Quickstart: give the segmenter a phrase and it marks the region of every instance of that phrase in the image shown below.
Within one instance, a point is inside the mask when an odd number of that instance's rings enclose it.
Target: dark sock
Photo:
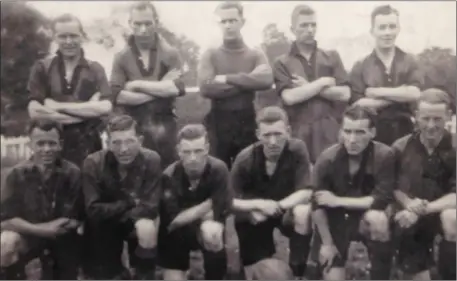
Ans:
[[[370,274],[371,280],[390,280],[390,274],[391,270],[394,251],[393,244],[390,242],[370,241],[367,243],[369,255],[372,267],[371,266]]]
[[[292,270],[293,274],[297,277],[303,277],[304,273],[305,273],[307,264],[306,264],[308,256],[310,249],[310,243],[312,235],[310,234],[300,234],[294,231],[291,235],[289,239],[289,247],[290,251],[289,258],[289,264]]]
[[[146,251],[145,252],[141,252],[141,248],[139,251],[139,245],[136,249],[135,254],[140,254],[144,256],[137,255],[134,266],[135,270],[135,278],[141,280],[155,280],[156,257],[156,249],[145,249]]]
[[[439,246],[438,269],[440,275],[443,280],[456,280],[456,242],[451,241],[447,241],[443,239],[440,243]]]
[[[135,255],[141,258],[149,259],[150,258],[155,258],[156,256],[156,248],[148,249],[149,248],[144,248],[139,245],[138,245],[135,250]]]
[[[216,253],[205,251],[204,254],[204,262],[205,276],[205,280],[222,280],[226,277],[227,269],[227,259],[226,248]]]

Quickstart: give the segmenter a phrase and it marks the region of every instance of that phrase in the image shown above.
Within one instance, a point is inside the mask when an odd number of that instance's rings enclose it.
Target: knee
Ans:
[[[223,239],[224,226],[222,223],[210,220],[206,220],[201,224],[200,229],[201,235],[205,249],[210,251],[215,252],[222,250],[224,244]]]
[[[311,206],[308,204],[302,204],[295,206],[292,210],[292,212],[294,220],[294,224],[297,225],[303,225],[308,223],[310,219],[311,215]]]
[[[311,228],[310,224],[311,216],[311,211],[312,213],[311,206],[308,204],[301,204],[296,206],[292,209],[293,221],[295,228],[296,231],[300,233],[305,234],[309,232]]]
[[[386,241],[390,239],[389,219],[384,211],[374,210],[368,210],[364,215],[361,225],[361,234],[369,235],[372,240]]]
[[[147,219],[139,219],[135,224],[136,234],[139,241],[140,245],[146,248],[149,248],[154,246],[158,231],[157,222],[153,220]]]
[[[3,231],[0,235],[1,252],[0,259],[0,267],[7,267],[17,262],[19,258],[20,245],[21,241],[21,237],[18,233],[10,231]]]
[[[173,281],[178,281],[187,280],[187,277],[185,272],[180,270],[175,270],[165,269],[163,274],[163,278],[164,280]]]
[[[440,217],[441,222],[444,236],[445,239],[451,241],[455,241],[456,239],[456,230],[457,226],[456,215],[456,209],[448,209],[441,212]]]

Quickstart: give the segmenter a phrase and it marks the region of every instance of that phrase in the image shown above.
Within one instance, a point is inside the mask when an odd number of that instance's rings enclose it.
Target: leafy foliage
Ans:
[[[289,49],[291,44],[290,40],[286,37],[285,33],[279,30],[276,24],[272,23],[266,26],[263,31],[263,37],[262,48],[268,58],[270,65],[274,64],[275,59],[281,55],[286,53]]]

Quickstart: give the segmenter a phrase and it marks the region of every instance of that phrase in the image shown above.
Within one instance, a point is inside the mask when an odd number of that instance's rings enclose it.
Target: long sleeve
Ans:
[[[21,217],[22,215],[23,206],[21,206],[23,202],[21,196],[21,190],[20,192],[21,187],[19,183],[19,176],[16,170],[13,168],[8,174],[5,181],[5,185],[2,188],[0,195],[1,195],[0,214],[0,221],[4,221],[13,218],[17,217]]]
[[[345,69],[342,61],[340,56],[338,52],[334,51],[332,54],[333,75],[336,81],[336,85],[339,86],[349,85],[349,79],[348,74]]]
[[[146,176],[143,183],[138,191],[138,197],[139,201],[137,205],[131,211],[131,218],[135,221],[142,218],[155,219],[158,215],[159,209],[159,205],[162,193],[162,174],[161,170],[160,157],[154,153],[154,156],[149,158],[147,163]]]
[[[87,214],[90,219],[98,221],[103,220],[119,219],[123,216],[125,212],[129,210],[134,204],[128,200],[119,200],[112,202],[103,202],[100,195],[101,195],[99,180],[96,174],[97,170],[96,166],[93,160],[88,158],[84,161],[83,168],[83,189]]]
[[[104,69],[102,65],[101,65],[97,62],[93,62],[93,68],[96,74],[98,92],[100,92],[100,95],[101,99],[105,100],[109,100],[113,102],[113,97],[111,89]]]
[[[46,97],[48,96],[46,84],[46,76],[43,64],[39,60],[32,66],[27,84],[27,89],[28,95],[27,102],[34,100],[43,103]]]
[[[270,89],[273,83],[273,75],[272,70],[268,63],[268,60],[264,53],[260,50],[255,50],[256,62],[255,66],[253,71],[249,73],[245,73],[227,74],[227,84],[237,86],[245,90],[251,90],[257,91]],[[261,65],[262,69],[258,69]]]
[[[124,89],[126,82],[127,84],[128,79],[127,75],[122,65],[122,58],[121,54],[116,54],[113,60],[112,70],[111,72],[110,83],[112,95],[112,99],[113,105],[117,104],[117,100],[119,93]]]
[[[284,64],[280,59],[278,59],[274,62],[273,69],[274,79],[275,85],[275,89],[278,94],[281,98],[283,90],[295,88],[294,87],[291,76]]]
[[[229,97],[240,94],[240,89],[232,85],[225,84],[219,83],[214,83],[214,79],[216,75],[214,67],[211,59],[213,50],[211,49],[204,52],[199,62],[198,69],[198,83],[202,96],[211,99],[220,99]]]

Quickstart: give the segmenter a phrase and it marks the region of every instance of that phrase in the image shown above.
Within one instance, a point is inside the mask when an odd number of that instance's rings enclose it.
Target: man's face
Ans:
[[[34,128],[30,135],[30,147],[33,152],[34,158],[39,164],[46,165],[50,165],[54,163],[60,154],[62,148],[59,133],[55,128],[49,131],[42,130],[38,128]]]
[[[127,130],[110,132],[108,136],[108,149],[113,152],[118,162],[123,165],[127,165],[133,162],[139,152],[142,145],[142,137],[138,136],[134,128],[132,128]]]
[[[199,138],[191,140],[182,139],[177,146],[178,154],[183,165],[190,177],[191,176],[196,176],[201,175],[203,171],[206,164],[209,152],[209,145],[207,139],[203,136]]]
[[[314,14],[310,15],[298,15],[296,19],[291,28],[292,33],[296,36],[296,41],[302,44],[313,44],[315,39],[316,31],[317,27],[316,22],[316,16],[317,15]]]
[[[224,40],[230,40],[237,39],[241,37],[241,29],[244,25],[244,20],[241,16],[239,12],[236,8],[232,8],[228,9],[219,9],[216,13],[217,19],[220,27],[222,31]]]
[[[156,32],[156,28],[157,28],[156,24],[154,20],[154,13],[151,9],[147,9],[141,10],[134,9],[131,11],[129,23],[136,41],[138,43],[142,45],[149,45],[153,43]]]
[[[346,149],[349,155],[358,155],[363,152],[375,136],[375,129],[370,126],[370,121],[367,119],[353,120],[347,117],[344,117],[342,126],[341,131],[341,138]]]
[[[422,135],[425,139],[432,140],[437,140],[441,137],[445,130],[445,125],[449,118],[450,114],[448,107],[444,103],[436,104],[432,104],[425,102],[421,102],[418,104],[418,108],[416,112],[416,118],[419,129]]]
[[[274,160],[278,159],[286,143],[290,137],[289,128],[284,121],[281,120],[273,123],[260,123],[257,132],[258,139],[260,140],[263,145],[266,158]]]
[[[377,47],[382,49],[391,48],[395,46],[395,42],[400,30],[398,14],[393,13],[385,15],[377,15],[374,20],[372,24],[371,32],[375,40],[375,43]]]
[[[60,52],[66,57],[74,57],[80,54],[80,52],[83,40],[83,35],[80,28],[78,21],[69,21],[67,22],[57,22],[54,27],[54,39],[57,45]]]

